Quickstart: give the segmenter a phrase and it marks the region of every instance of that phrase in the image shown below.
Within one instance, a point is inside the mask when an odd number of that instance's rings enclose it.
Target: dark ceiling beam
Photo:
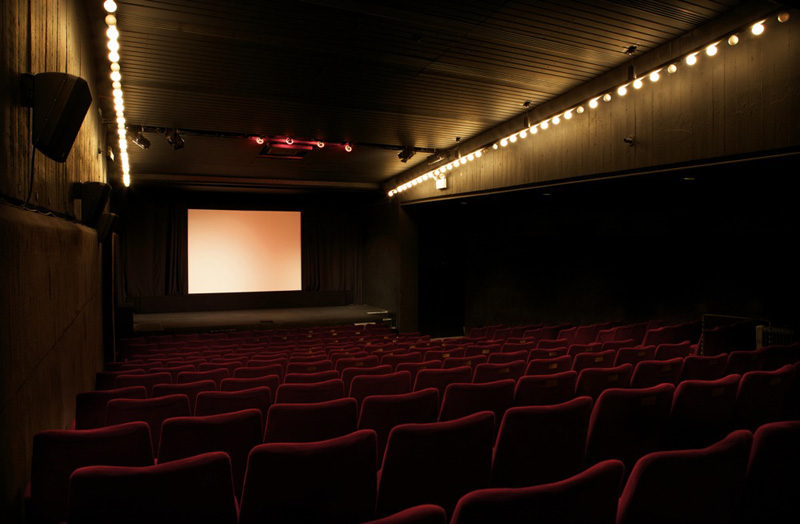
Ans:
[[[378,183],[360,182],[275,179],[197,175],[146,173],[135,173],[134,177],[137,184],[167,184],[173,186],[201,186],[225,188],[256,189],[278,188],[283,189],[299,188],[305,189],[364,191],[378,191],[382,186]]]

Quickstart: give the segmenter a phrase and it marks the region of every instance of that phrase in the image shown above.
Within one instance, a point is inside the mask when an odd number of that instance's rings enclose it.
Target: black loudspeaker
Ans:
[[[33,83],[33,145],[48,157],[58,162],[65,162],[92,101],[91,93],[87,82],[79,77],[64,73],[49,72],[35,75]]]
[[[111,194],[111,185],[99,182],[74,182],[70,189],[70,198],[81,200],[81,222],[86,225],[98,230],[107,203]]]

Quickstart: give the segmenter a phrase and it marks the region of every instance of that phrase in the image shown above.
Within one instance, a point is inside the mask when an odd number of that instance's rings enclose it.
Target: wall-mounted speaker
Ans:
[[[74,182],[70,189],[70,198],[81,200],[81,223],[82,223],[97,230],[111,194],[111,185],[99,182]]]
[[[48,157],[58,162],[65,162],[92,101],[91,93],[87,82],[79,77],[64,73],[48,72],[36,74],[33,78],[32,94],[30,75],[26,75],[23,79],[24,105],[33,106],[33,145]]]

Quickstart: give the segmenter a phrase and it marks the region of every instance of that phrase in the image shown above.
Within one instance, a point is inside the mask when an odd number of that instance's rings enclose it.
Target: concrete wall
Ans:
[[[74,417],[75,394],[92,388],[94,372],[102,367],[102,314],[100,246],[95,232],[74,222],[78,206],[68,198],[70,182],[106,181],[104,146],[105,136],[98,110],[94,50],[85,3],[79,0],[4,0],[0,5],[0,141],[3,145],[0,160],[0,452],[3,466],[0,470],[2,505],[0,517],[5,523],[22,520],[22,494],[29,477],[32,436],[40,430],[69,427]],[[20,74],[56,71],[77,75],[88,81],[95,101],[87,114],[66,163],[59,164],[36,152],[31,172],[30,109],[19,106]],[[33,184],[28,209],[23,209],[32,179]]]

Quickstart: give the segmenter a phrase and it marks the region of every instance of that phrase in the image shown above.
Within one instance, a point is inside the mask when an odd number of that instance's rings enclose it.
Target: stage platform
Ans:
[[[177,312],[159,313],[141,313],[133,315],[133,328],[135,335],[163,332],[204,332],[226,330],[239,330],[302,327],[366,323],[385,323],[392,325],[393,317],[389,312],[381,308],[368,305],[347,305],[345,306],[308,307],[214,311]]]

